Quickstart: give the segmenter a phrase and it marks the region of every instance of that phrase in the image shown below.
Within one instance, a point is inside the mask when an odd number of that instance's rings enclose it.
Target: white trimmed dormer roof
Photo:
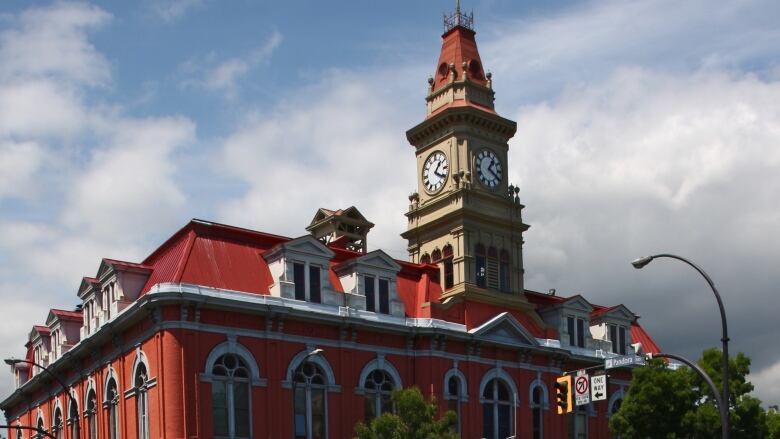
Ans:
[[[507,312],[503,312],[479,326],[470,330],[469,333],[483,339],[505,344],[515,345],[519,344],[538,347],[539,343],[535,337],[510,314]]]

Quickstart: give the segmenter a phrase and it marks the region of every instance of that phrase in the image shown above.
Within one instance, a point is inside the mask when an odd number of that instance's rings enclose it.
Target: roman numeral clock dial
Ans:
[[[440,151],[436,151],[427,158],[424,164],[422,174],[424,187],[427,192],[432,193],[437,192],[443,187],[448,175],[448,163],[446,155]]]
[[[482,184],[490,188],[495,188],[500,183],[502,176],[502,166],[500,160],[494,152],[486,149],[480,151],[477,157],[476,162],[478,177]]]

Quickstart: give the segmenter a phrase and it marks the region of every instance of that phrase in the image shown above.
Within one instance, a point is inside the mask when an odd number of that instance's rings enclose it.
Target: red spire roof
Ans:
[[[449,81],[451,70],[454,68],[455,80],[462,80],[464,73],[470,81],[483,85],[487,85],[487,81],[475,40],[475,31],[461,25],[456,25],[442,35],[443,42],[434,79],[433,90],[434,92],[444,87]]]

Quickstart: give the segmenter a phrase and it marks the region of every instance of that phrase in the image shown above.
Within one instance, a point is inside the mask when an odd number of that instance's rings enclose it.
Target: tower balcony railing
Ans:
[[[473,12],[466,14],[461,12],[458,8],[453,14],[449,15],[445,14],[443,18],[444,26],[444,31],[445,33],[458,26],[460,26],[474,31],[474,19]]]

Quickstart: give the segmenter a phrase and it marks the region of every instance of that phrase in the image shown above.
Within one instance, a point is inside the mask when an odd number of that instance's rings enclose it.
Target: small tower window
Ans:
[[[487,273],[488,285],[490,289],[498,290],[500,286],[499,283],[499,271],[498,254],[496,248],[491,246],[488,250],[487,265]]]
[[[486,257],[485,247],[481,244],[477,244],[475,248],[475,269],[476,283],[478,287],[485,288],[487,285],[486,278],[487,280]]]
[[[452,246],[448,244],[444,247],[443,252],[444,283],[444,288],[447,289],[452,288],[454,284],[453,250]]]
[[[501,250],[500,254],[499,267],[499,284],[500,291],[505,292],[510,292],[510,268],[509,253],[505,250]]]

